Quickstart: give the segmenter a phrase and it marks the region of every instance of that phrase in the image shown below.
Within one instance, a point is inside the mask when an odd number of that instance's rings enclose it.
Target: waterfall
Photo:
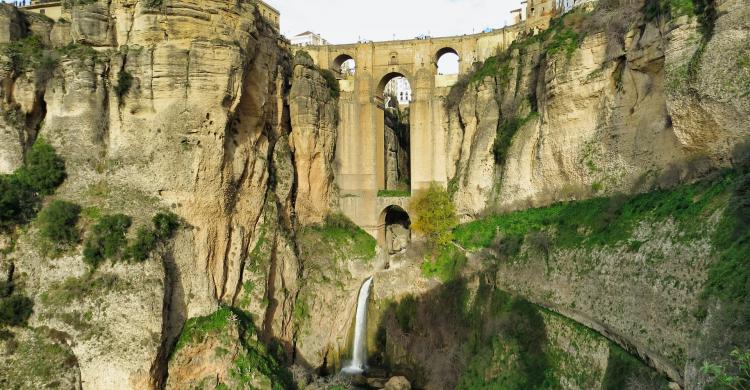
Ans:
[[[373,277],[369,277],[363,284],[360,289],[358,298],[355,322],[355,328],[353,344],[353,358],[350,364],[341,371],[351,374],[361,374],[365,369],[367,357],[366,344],[367,312],[367,306]]]

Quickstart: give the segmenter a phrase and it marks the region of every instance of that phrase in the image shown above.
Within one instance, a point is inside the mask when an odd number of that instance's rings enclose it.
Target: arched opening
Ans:
[[[437,71],[439,75],[451,75],[458,74],[459,70],[460,58],[456,50],[449,48],[443,48],[437,52],[436,57]]]
[[[380,241],[381,246],[389,256],[404,253],[411,241],[411,221],[409,215],[403,208],[394,205],[388,207],[382,212],[381,217],[382,232]]]
[[[381,81],[378,87],[379,96],[382,97],[383,121],[378,127],[378,148],[377,152],[378,160],[378,181],[381,196],[410,196],[411,174],[410,115],[410,103],[412,99],[411,85],[406,77],[399,73],[392,73],[385,76]]]
[[[332,65],[332,70],[342,77],[345,78],[352,75],[356,74],[356,63],[354,59],[350,56],[346,54],[337,56]]]

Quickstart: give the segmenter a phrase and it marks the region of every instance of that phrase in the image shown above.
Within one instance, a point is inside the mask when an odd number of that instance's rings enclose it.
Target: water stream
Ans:
[[[366,339],[367,317],[367,308],[370,291],[373,278],[369,277],[363,284],[359,292],[356,312],[354,337],[353,344],[353,356],[352,360],[348,366],[344,367],[342,371],[349,374],[359,374],[363,373],[366,367],[367,356]]]

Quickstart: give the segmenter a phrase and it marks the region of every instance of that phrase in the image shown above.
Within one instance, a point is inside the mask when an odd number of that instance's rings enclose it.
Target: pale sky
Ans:
[[[477,33],[488,27],[493,28],[503,27],[511,21],[510,10],[520,8],[520,0],[341,0],[264,0],[281,12],[281,32],[289,38],[309,30],[321,35],[330,42],[336,44],[353,43],[361,39],[378,41],[397,39],[410,39],[420,35],[429,35],[435,37]]]

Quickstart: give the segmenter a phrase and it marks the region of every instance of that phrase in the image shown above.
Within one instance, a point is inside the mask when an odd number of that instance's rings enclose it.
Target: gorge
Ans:
[[[568,12],[551,12],[504,29],[458,37],[302,47],[292,46],[256,0],[72,0],[62,2],[58,20],[7,4],[0,5],[0,388],[149,389],[337,389],[747,389],[750,341],[750,4],[745,0],[604,0],[583,2]],[[385,86],[398,76],[407,79],[413,93],[408,107],[386,103]],[[459,75],[439,75],[435,62],[446,52],[460,57]],[[351,75],[339,71],[349,59],[356,64]],[[341,375],[350,359],[357,375]]]

